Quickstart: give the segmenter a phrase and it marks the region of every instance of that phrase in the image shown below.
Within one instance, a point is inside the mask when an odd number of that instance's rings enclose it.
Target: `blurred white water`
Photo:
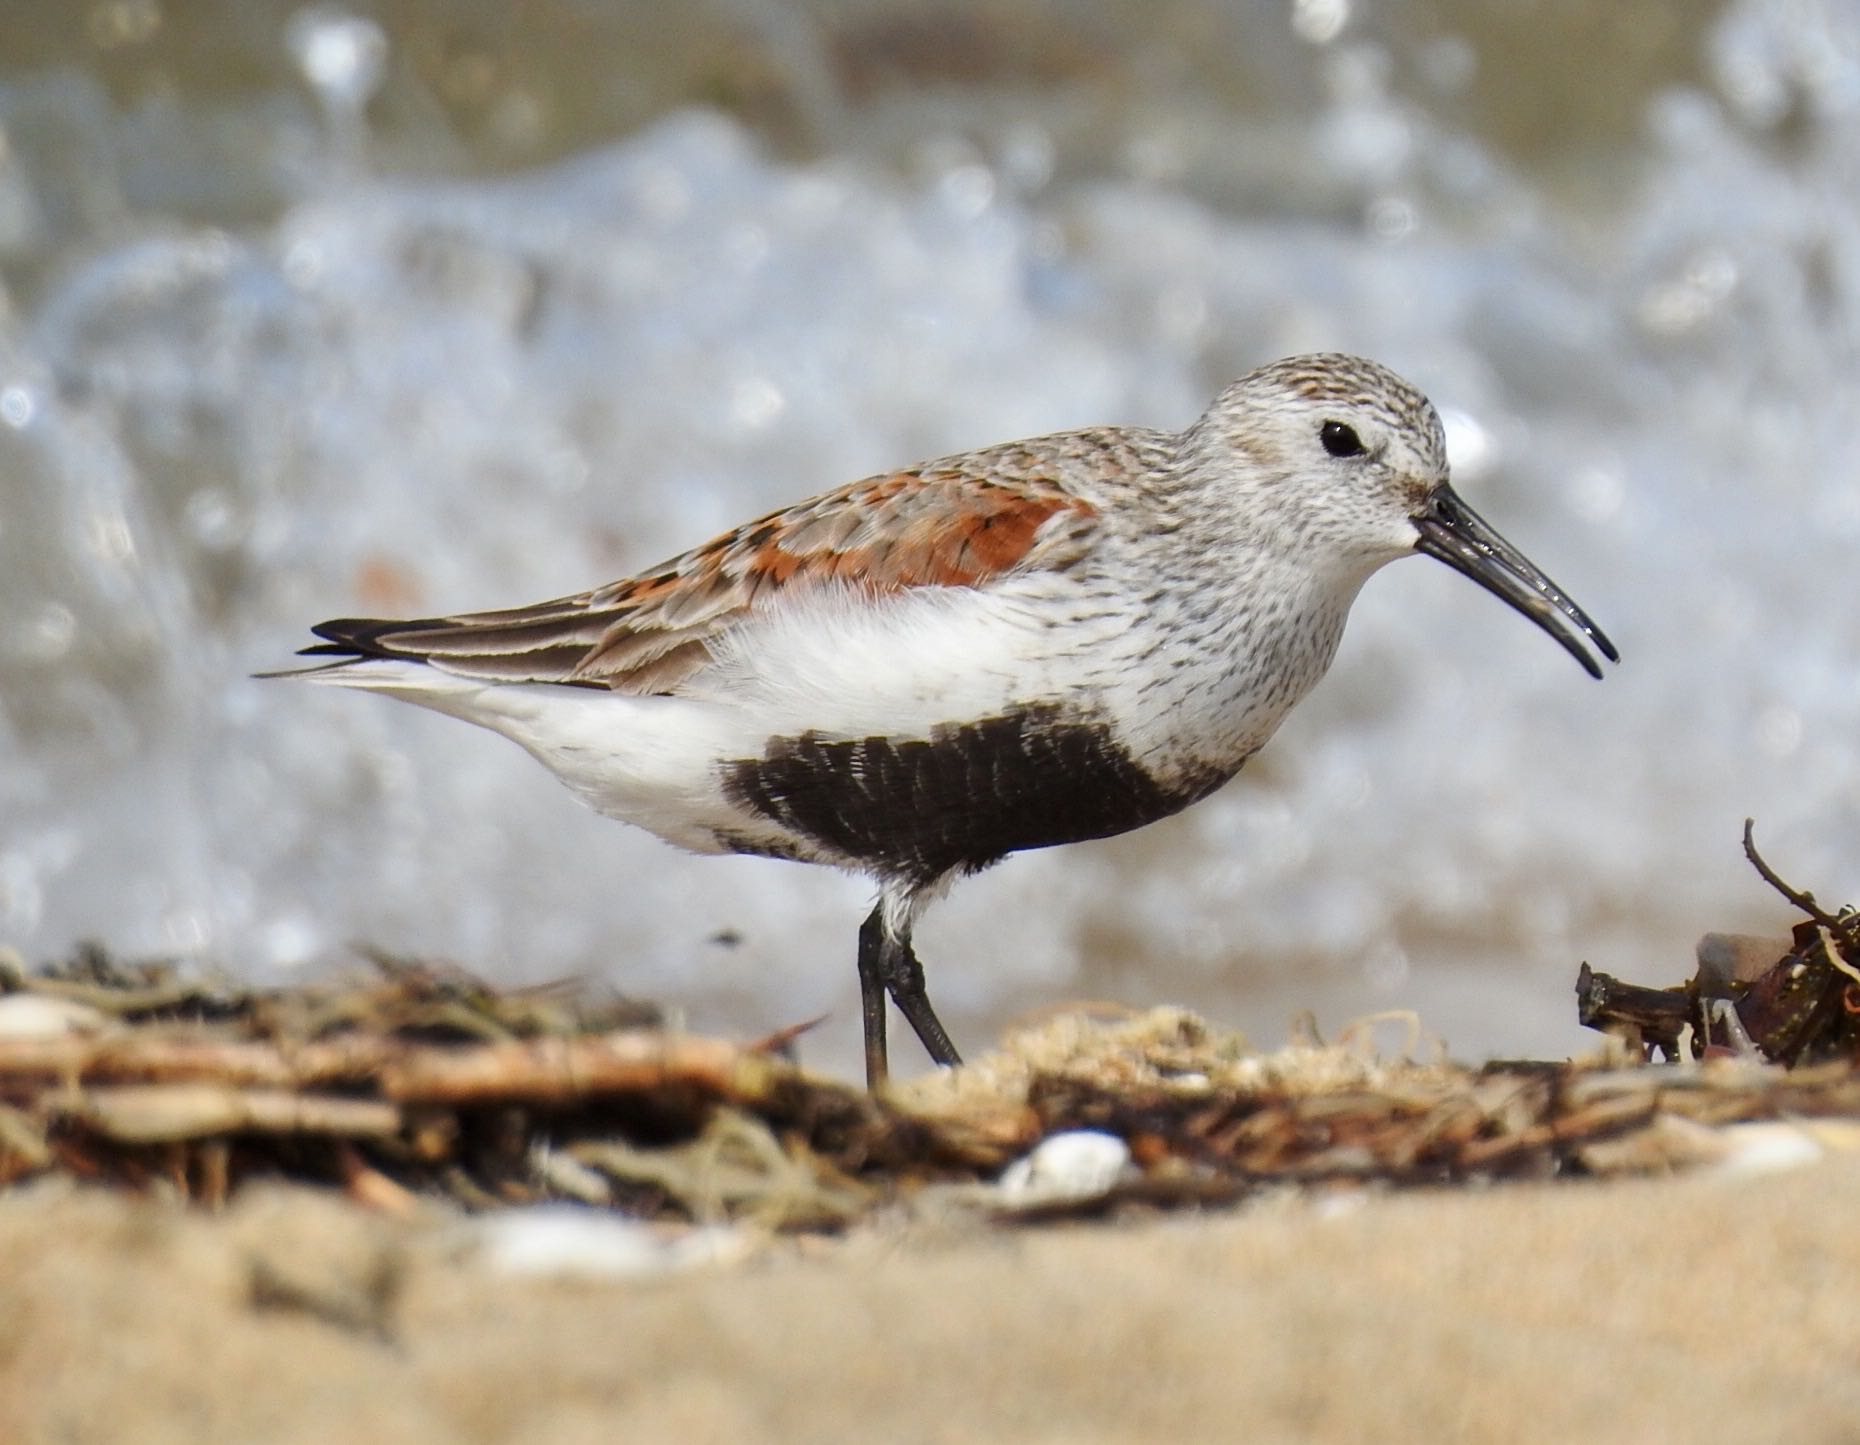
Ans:
[[[320,617],[514,605],[626,574],[759,510],[882,467],[1005,438],[1089,423],[1185,424],[1232,373],[1290,351],[1338,347],[1380,357],[1424,386],[1447,413],[1462,490],[1612,631],[1625,663],[1597,687],[1543,636],[1442,567],[1406,562],[1370,584],[1332,676],[1234,787],[1181,818],[1129,838],[1010,860],[933,910],[919,938],[945,1018],[973,1046],[1017,1010],[1083,995],[1184,1001],[1273,1038],[1296,1007],[1335,1022],[1377,1008],[1414,1007],[1463,1054],[1580,1048],[1569,994],[1579,959],[1653,983],[1680,977],[1698,932],[1784,922],[1737,852],[1747,813],[1783,870],[1830,899],[1860,896],[1860,616],[1848,562],[1860,525],[1855,368],[1860,312],[1860,18],[1850,6],[1735,4],[1710,34],[1706,83],[1651,98],[1630,199],[1606,214],[1583,208],[1401,96],[1340,7],[1298,6],[1278,45],[1327,48],[1315,114],[1232,122],[1223,187],[1288,192],[1286,206],[1224,205],[1179,173],[1165,136],[1117,171],[1062,178],[1038,127],[1019,120],[980,142],[928,134],[902,169],[851,146],[819,160],[779,159],[736,120],[685,109],[630,137],[512,177],[420,181],[370,166],[364,101],[387,59],[350,16],[317,9],[291,33],[327,113],[263,163],[285,203],[253,225],[107,224],[157,167],[117,108],[80,75],[0,84],[0,135],[60,137],[0,155],[0,255],[41,266],[0,322],[0,939],[42,956],[87,937],[263,974],[340,962],[349,939],[454,959],[509,981],[592,973],[714,1025],[757,1032],[831,1009],[811,1056],[844,1067],[855,1057],[853,933],[868,897],[861,882],[766,860],[697,860],[588,814],[507,743],[399,704],[247,679],[283,661]]]

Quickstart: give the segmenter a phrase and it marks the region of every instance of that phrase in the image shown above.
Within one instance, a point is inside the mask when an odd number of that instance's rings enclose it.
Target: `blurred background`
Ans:
[[[831,1011],[803,1048],[815,1064],[856,1067],[854,931],[869,899],[861,881],[767,860],[697,860],[586,812],[509,743],[390,701],[247,679],[285,661],[319,618],[512,606],[628,574],[760,510],[910,459],[1081,424],[1186,425],[1223,382],[1267,358],[1324,347],[1369,353],[1415,379],[1444,410],[1460,489],[1599,618],[1626,660],[1598,686],[1539,632],[1442,566],[1410,562],[1370,583],[1332,675],[1232,788],[1178,819],[1126,838],[1018,858],[954,891],[918,935],[943,1014],[971,1050],[1021,1011],[1077,997],[1186,1002],[1273,1044],[1305,1007],[1328,1029],[1369,1010],[1414,1007],[1460,1056],[1581,1049],[1571,991],[1579,961],[1654,984],[1686,976],[1699,932],[1790,921],[1740,858],[1745,815],[1781,871],[1830,900],[1860,898],[1860,624],[1850,563],[1859,537],[1860,7],[1803,0],[1621,5],[1612,0],[698,0],[674,7],[559,0],[295,4],[266,0],[101,0],[13,5],[0,44],[0,941],[51,958],[85,938],[273,980],[354,963],[354,942],[452,960],[509,983],[581,974],[678,1007],[694,1025],[753,1034]]]

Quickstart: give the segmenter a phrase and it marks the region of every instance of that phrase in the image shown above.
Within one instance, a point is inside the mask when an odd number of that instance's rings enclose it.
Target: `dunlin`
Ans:
[[[939,1064],[960,1060],[930,1002],[910,938],[921,909],[953,881],[1018,851],[1117,834],[1175,814],[1230,780],[1328,668],[1358,589],[1382,565],[1416,551],[1445,561],[1539,624],[1596,676],[1617,651],[1580,608],[1451,490],[1440,419],[1422,394],[1378,363],[1327,353],[1281,360],[1233,382],[1185,432],[1100,428],[1005,444],[866,479],[760,518],[630,579],[531,607],[406,621],[345,619],[322,623],[305,654],[334,660],[288,675],[386,693],[492,729],[523,746],[593,807],[695,852],[752,854],[833,865],[872,876],[879,898],[858,934],[866,1064],[873,1085],[886,1077],[886,992]]]

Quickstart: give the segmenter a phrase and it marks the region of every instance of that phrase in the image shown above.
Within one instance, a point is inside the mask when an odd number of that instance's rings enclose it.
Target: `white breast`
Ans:
[[[1010,580],[988,589],[921,588],[877,598],[847,589],[824,589],[759,616],[721,641],[715,662],[680,691],[726,704],[751,715],[764,736],[815,731],[843,737],[923,736],[939,725],[996,717],[1017,707],[1093,697],[1114,683],[1122,661],[1116,641],[1127,631],[1122,618],[1061,576],[1040,575]]]

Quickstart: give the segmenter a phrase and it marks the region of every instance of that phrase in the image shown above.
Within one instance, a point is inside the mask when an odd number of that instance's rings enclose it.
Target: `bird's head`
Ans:
[[[1476,514],[1451,488],[1442,425],[1426,396],[1382,365],[1347,354],[1315,354],[1284,359],[1247,374],[1224,390],[1193,432],[1205,458],[1209,445],[1227,460],[1228,485],[1242,492],[1249,516],[1269,520],[1278,546],[1309,547],[1361,575],[1413,551],[1440,559],[1502,599],[1550,634],[1596,678],[1603,674],[1592,649],[1610,661],[1619,661],[1613,644],[1549,577]]]

